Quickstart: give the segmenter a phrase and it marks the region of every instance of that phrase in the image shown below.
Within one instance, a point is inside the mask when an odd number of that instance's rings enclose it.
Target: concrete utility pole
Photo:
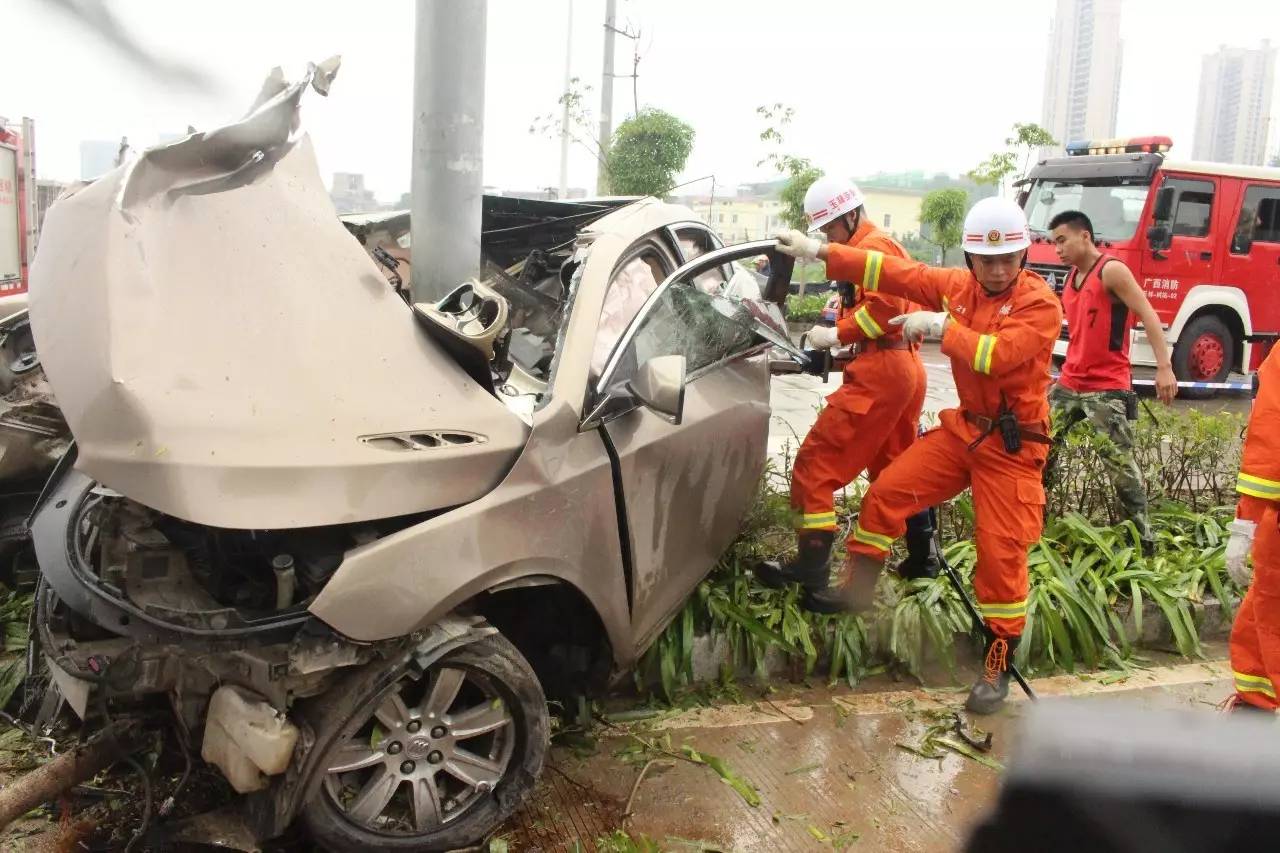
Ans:
[[[36,168],[34,120],[25,116],[22,120],[22,145],[25,164],[24,170],[26,215],[26,254],[25,261],[29,268],[33,262],[38,240],[38,199],[39,193]]]
[[[616,30],[616,12],[617,0],[607,0],[604,30],[604,50],[601,92],[599,149],[600,159],[598,166],[596,191],[599,196],[608,193],[606,161],[612,133],[612,114],[614,75],[614,49]]]
[[[411,291],[414,302],[435,302],[465,280],[480,275],[480,252],[487,0],[416,0],[413,148],[411,184]]]
[[[568,198],[568,178],[569,134],[570,111],[569,94],[571,75],[572,41],[573,33],[573,0],[568,0],[568,17],[567,22],[563,89],[562,96],[564,102],[561,122],[560,163],[558,199],[564,199]]]

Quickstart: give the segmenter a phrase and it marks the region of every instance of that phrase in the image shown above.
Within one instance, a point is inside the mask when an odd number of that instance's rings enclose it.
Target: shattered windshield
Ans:
[[[490,286],[506,299],[509,305],[509,327],[508,353],[510,360],[524,371],[540,381],[547,380],[558,334],[563,318],[567,292],[560,275],[560,265],[564,260],[557,257],[553,268],[546,255],[535,253],[508,271],[486,261],[483,277]]]
[[[1029,192],[1026,210],[1029,226],[1035,232],[1047,235],[1050,220],[1059,213],[1069,210],[1082,210],[1094,224],[1096,240],[1128,240],[1134,236],[1142,214],[1150,187],[1149,179],[1102,178],[1088,181],[1037,180]]]

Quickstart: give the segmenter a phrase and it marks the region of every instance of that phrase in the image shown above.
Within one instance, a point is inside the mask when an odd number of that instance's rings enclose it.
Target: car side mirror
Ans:
[[[677,426],[682,420],[686,380],[686,358],[682,355],[666,355],[651,358],[641,365],[634,377],[627,382],[627,390],[649,409]]]
[[[1168,248],[1171,243],[1171,230],[1169,226],[1165,224],[1157,224],[1149,227],[1147,231],[1147,240],[1152,251],[1157,251]]]
[[[1155,222],[1160,223],[1166,223],[1172,218],[1172,214],[1175,191],[1175,187],[1163,187],[1158,191],[1154,207],[1153,217]]]

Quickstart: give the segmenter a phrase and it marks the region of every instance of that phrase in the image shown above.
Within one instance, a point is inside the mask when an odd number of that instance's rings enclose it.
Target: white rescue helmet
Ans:
[[[816,179],[806,192],[804,206],[810,233],[820,230],[823,226],[844,215],[852,212],[864,204],[864,196],[855,183],[848,179],[825,175]]]
[[[981,255],[993,255],[1006,254],[1029,248],[1031,242],[1026,217],[1022,208],[1011,200],[997,197],[989,197],[980,200],[973,206],[965,217],[961,247],[964,252]]]

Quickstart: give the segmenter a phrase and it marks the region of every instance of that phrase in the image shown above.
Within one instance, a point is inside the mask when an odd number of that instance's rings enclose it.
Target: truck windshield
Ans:
[[[1032,185],[1026,204],[1026,211],[1030,228],[1035,232],[1043,234],[1048,232],[1048,224],[1056,214],[1068,210],[1082,210],[1093,222],[1096,240],[1125,241],[1133,237],[1138,226],[1150,186],[1148,180],[1104,178],[1081,181],[1038,180]]]

